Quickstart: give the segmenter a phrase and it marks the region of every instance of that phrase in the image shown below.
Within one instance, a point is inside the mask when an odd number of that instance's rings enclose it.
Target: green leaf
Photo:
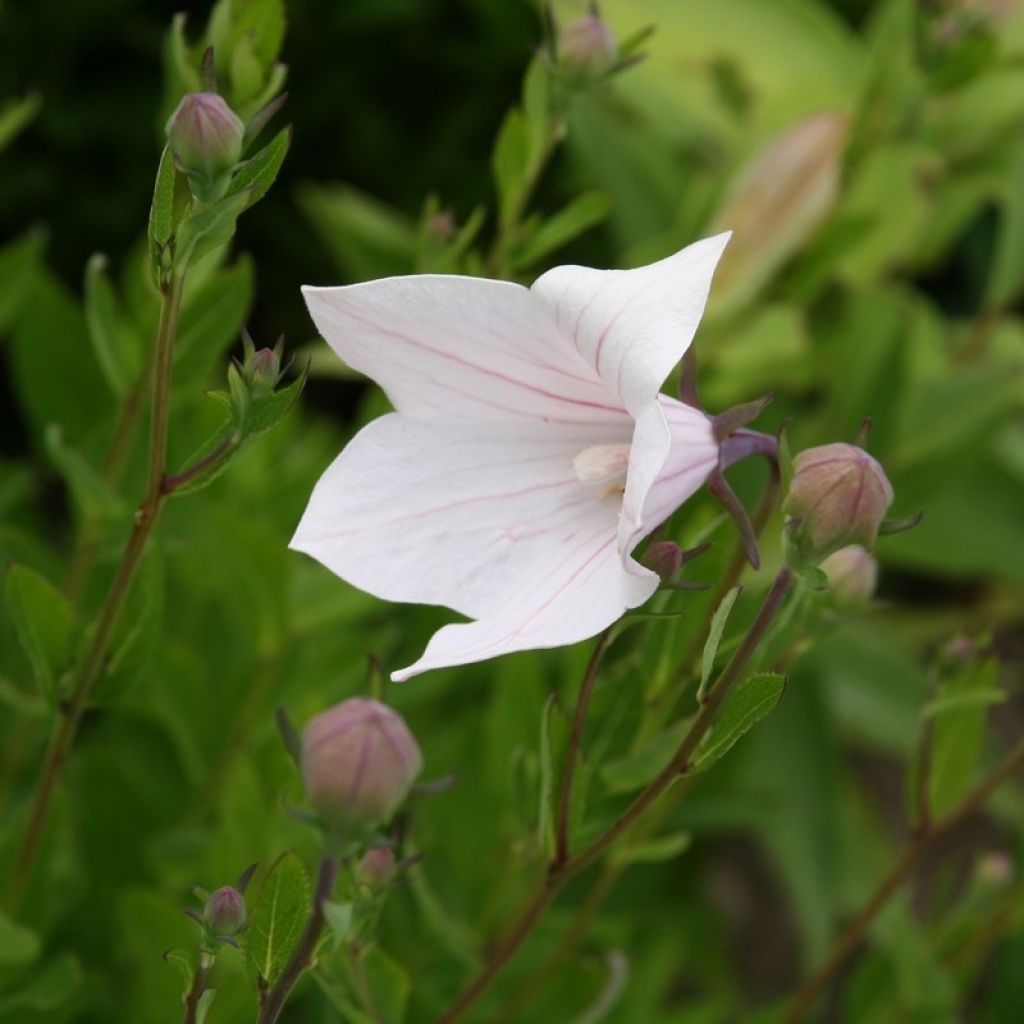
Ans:
[[[166,951],[163,955],[165,961],[173,965],[178,971],[182,978],[182,995],[184,999],[191,990],[194,980],[194,969],[192,958],[182,950],[172,949]]]
[[[507,114],[498,135],[492,157],[492,170],[498,194],[500,219],[503,224],[509,224],[513,220],[527,186],[530,142],[525,117],[520,109],[512,109]]]
[[[23,968],[35,960],[39,954],[40,942],[35,933],[12,921],[0,912],[0,969]]]
[[[82,971],[76,958],[70,954],[62,954],[51,958],[20,986],[0,997],[0,1018],[12,1020],[19,1019],[9,1015],[16,1011],[52,1012],[64,1006],[81,986]]]
[[[233,237],[238,217],[251,202],[251,190],[243,190],[228,195],[221,199],[203,206],[184,219],[178,229],[176,259],[180,264],[191,265],[215,248],[225,244]]]
[[[688,718],[675,723],[649,740],[636,750],[616,759],[606,762],[601,769],[601,775],[609,791],[615,793],[633,791],[647,785],[663,771],[673,758],[693,721]]]
[[[280,55],[284,39],[286,22],[284,0],[231,0],[230,7],[231,22],[229,42],[229,54],[243,39],[248,40],[255,57],[265,66],[269,67]]]
[[[528,163],[531,168],[537,166],[543,157],[551,127],[550,104],[550,75],[546,62],[543,58],[535,57],[529,65],[523,82],[523,114],[528,135]]]
[[[26,565],[12,564],[7,570],[5,582],[6,605],[20,643],[32,667],[37,685],[44,694],[51,698],[56,696],[56,684],[60,674],[71,658],[75,633],[75,621],[73,608],[61,592],[40,573]]]
[[[328,900],[324,902],[323,907],[324,915],[336,941],[342,941],[347,939],[352,924],[354,905],[350,902],[340,903]]]
[[[515,256],[514,263],[517,268],[525,268],[536,263],[604,219],[610,210],[610,200],[606,193],[595,190],[583,193],[531,233],[521,249]]]
[[[701,674],[698,690],[698,700],[704,695],[710,683],[715,661],[725,628],[734,605],[741,592],[742,587],[733,587],[724,597],[714,613],[709,629],[709,633],[702,652]]]
[[[154,247],[161,249],[171,238],[174,232],[175,192],[175,168],[173,155],[168,144],[162,152],[157,172],[149,220],[149,237]]]
[[[216,990],[212,989],[206,989],[201,995],[196,1007],[196,1024],[203,1024],[206,1020],[213,1002],[216,996]]]
[[[85,517],[101,521],[115,520],[127,516],[127,507],[123,500],[85,459],[81,454],[66,445],[61,428],[53,424],[46,429],[44,440],[47,452],[69,488],[77,505]]]
[[[538,840],[549,853],[555,849],[555,826],[561,781],[569,732],[569,723],[558,706],[556,694],[551,694],[545,704],[541,718],[540,747],[540,783],[538,829]]]
[[[309,912],[310,902],[310,885],[307,870],[302,862],[294,852],[288,851],[276,860],[262,886],[252,912],[246,947],[246,964],[252,975],[273,986],[299,941]]]
[[[610,863],[619,866],[640,863],[661,863],[675,858],[688,849],[692,841],[692,835],[687,832],[676,832],[633,845],[629,844],[615,847],[610,851],[609,858]]]
[[[91,256],[86,266],[84,293],[84,305],[87,326],[97,361],[109,385],[116,395],[123,396],[136,386],[140,376],[143,358],[143,343],[136,331],[129,326],[122,314],[113,288],[107,276],[107,258],[98,253]]]
[[[249,196],[247,207],[256,203],[264,196],[276,179],[290,146],[292,131],[290,126],[281,130],[270,143],[239,169],[232,180],[229,195],[248,190]]]
[[[380,1024],[401,1024],[405,1020],[411,988],[410,980],[404,968],[377,946],[372,946],[363,953],[363,966]]]
[[[0,250],[0,331],[6,331],[19,313],[29,291],[32,279],[39,266],[46,236],[44,230],[32,229]]]
[[[769,714],[777,705],[785,689],[785,677],[768,671],[755,674],[736,686],[728,693],[711,726],[695,753],[693,760],[694,770],[704,771],[719,759],[754,725]]]
[[[41,106],[41,97],[34,92],[22,98],[6,101],[0,108],[0,153],[4,150],[17,135],[33,120]]]
[[[998,662],[993,658],[979,665],[971,665],[942,684],[932,707],[932,735],[928,785],[930,811],[933,816],[941,816],[963,798],[972,787],[982,752],[987,709],[993,702],[993,694],[1002,697],[998,687]]]
[[[278,424],[289,412],[300,394],[306,382],[306,375],[304,370],[300,377],[287,386],[268,395],[252,404],[244,425],[246,438],[255,437],[268,431]]]

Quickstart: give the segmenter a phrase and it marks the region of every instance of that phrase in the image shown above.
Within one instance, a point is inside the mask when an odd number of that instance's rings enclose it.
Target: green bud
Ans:
[[[306,725],[302,739],[301,763],[308,795],[313,808],[332,831],[344,836],[359,836],[388,821],[406,798],[422,767],[422,756],[415,740],[402,718],[390,708],[374,700],[354,697],[317,716]]]
[[[798,454],[793,461],[793,477],[785,504],[787,561],[799,570],[819,565],[824,558],[843,547],[855,545],[870,549],[876,541],[880,526],[893,499],[893,490],[880,464],[864,450],[846,443],[836,443],[809,449]]]
[[[245,130],[242,122],[218,94],[209,92],[186,94],[167,122],[166,130],[169,143],[178,163],[187,174],[197,197],[205,201],[219,198],[228,176],[241,158]]]

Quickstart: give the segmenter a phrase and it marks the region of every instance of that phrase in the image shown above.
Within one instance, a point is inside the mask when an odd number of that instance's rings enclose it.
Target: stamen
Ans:
[[[628,443],[596,445],[586,448],[572,460],[572,465],[580,483],[606,483],[605,495],[621,490],[622,482],[628,467],[630,448]]]

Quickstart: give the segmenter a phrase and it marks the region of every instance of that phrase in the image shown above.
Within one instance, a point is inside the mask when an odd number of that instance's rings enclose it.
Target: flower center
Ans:
[[[602,497],[623,492],[631,447],[628,443],[594,445],[586,448],[573,458],[572,465],[578,480],[585,484],[605,484]]]

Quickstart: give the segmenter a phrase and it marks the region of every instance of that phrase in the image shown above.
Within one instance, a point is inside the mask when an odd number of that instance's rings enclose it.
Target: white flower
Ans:
[[[319,480],[291,543],[352,584],[383,599],[447,606],[475,621],[444,626],[433,636],[419,661],[391,676],[399,681],[433,668],[476,662],[509,652],[571,644],[593,636],[654,594],[660,579],[630,556],[636,545],[698,489],[717,464],[718,448],[706,415],[658,392],[693,339],[727,235],[722,233],[646,267],[622,272],[563,265],[541,276],[531,288],[489,279],[430,275],[390,278],[344,287],[302,289],[317,329],[344,361],[380,384],[397,411],[373,421],[354,438]]]

